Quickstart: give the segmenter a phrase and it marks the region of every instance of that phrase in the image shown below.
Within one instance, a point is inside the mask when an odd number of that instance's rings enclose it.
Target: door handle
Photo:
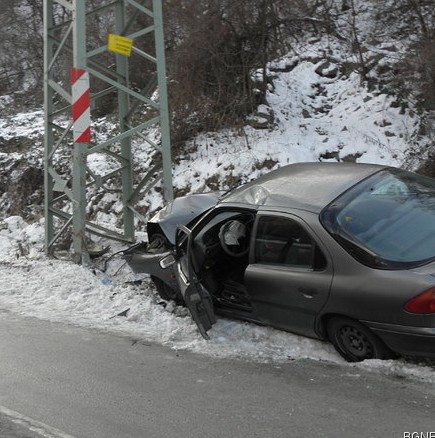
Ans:
[[[312,299],[315,295],[319,294],[318,293],[317,289],[313,288],[298,287],[298,292],[302,294],[305,298],[310,299]]]

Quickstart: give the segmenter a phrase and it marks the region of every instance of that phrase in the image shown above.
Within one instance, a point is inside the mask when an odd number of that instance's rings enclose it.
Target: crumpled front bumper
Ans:
[[[178,289],[178,285],[175,274],[175,261],[172,250],[169,250],[161,252],[150,252],[148,249],[148,244],[145,242],[141,242],[130,247],[123,252],[123,257],[135,274],[145,273],[160,279],[174,289]]]

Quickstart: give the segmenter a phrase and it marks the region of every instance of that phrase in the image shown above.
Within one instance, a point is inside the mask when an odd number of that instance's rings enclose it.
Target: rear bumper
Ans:
[[[416,327],[388,324],[371,322],[369,321],[361,321],[380,337],[389,348],[395,352],[404,355],[419,356],[429,358],[435,358],[435,328],[431,327]]]

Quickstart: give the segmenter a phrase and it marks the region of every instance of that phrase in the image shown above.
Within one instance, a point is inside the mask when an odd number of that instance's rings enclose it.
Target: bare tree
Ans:
[[[233,124],[241,120],[264,99],[267,83],[253,83],[252,76],[257,69],[265,69],[267,62],[286,50],[286,35],[296,32],[305,16],[307,7],[304,1],[264,0],[243,0],[239,1],[221,0],[209,1],[205,0],[191,1],[168,0],[166,4],[167,22],[167,34],[169,38],[168,62],[169,68],[171,100],[174,117],[174,127],[173,140],[180,143],[194,132],[205,130],[216,129],[229,123]]]
[[[10,92],[22,90],[29,90],[42,89],[43,63],[42,11],[42,2],[34,0],[20,0],[12,2],[5,0],[0,0],[0,26],[1,30],[0,47],[0,92]]]

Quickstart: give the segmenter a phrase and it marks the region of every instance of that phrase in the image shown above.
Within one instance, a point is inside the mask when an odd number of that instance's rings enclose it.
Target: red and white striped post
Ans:
[[[73,135],[75,143],[89,143],[91,140],[91,130],[90,126],[91,122],[90,115],[90,99],[89,78],[89,74],[86,70],[73,68],[71,70],[72,100],[73,122]]]
[[[73,158],[72,188],[73,190],[73,247],[74,249],[73,260],[79,263],[85,264],[89,264],[89,257],[86,240],[86,167],[88,143],[91,141],[90,116],[90,101],[89,74],[86,70],[72,67],[71,72],[72,98],[73,126],[74,149]]]

